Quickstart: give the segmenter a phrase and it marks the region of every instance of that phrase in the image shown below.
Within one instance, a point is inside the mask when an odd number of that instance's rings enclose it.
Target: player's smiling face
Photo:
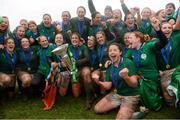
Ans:
[[[112,61],[114,62],[112,63],[118,62],[120,57],[122,53],[119,49],[118,46],[114,45],[110,45],[109,49],[108,50],[109,57],[111,60]]]

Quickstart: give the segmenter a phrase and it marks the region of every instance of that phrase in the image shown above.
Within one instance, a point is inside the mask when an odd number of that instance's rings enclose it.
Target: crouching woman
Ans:
[[[108,54],[111,61],[111,65],[107,68],[106,75],[106,80],[105,82],[97,81],[97,84],[107,90],[112,89],[112,92],[107,95],[98,102],[95,106],[95,112],[98,113],[103,113],[111,110],[120,106],[120,108],[116,117],[116,119],[127,119],[132,118],[132,116],[137,105],[139,101],[139,96],[138,89],[137,85],[138,85],[137,77],[135,74],[135,67],[133,63],[133,62],[128,59],[124,59],[121,57],[122,53],[122,51],[120,47],[117,43],[113,43],[109,46],[108,50]]]
[[[15,43],[13,39],[9,38],[8,37],[5,41],[5,45],[4,43],[5,48],[4,49],[0,51],[0,89],[1,87],[1,86],[5,88],[6,88],[6,92],[8,93],[8,97],[12,98],[14,96],[15,88],[15,83],[16,77],[15,73],[16,59],[17,59],[16,57],[16,53],[14,49],[15,49]],[[0,93],[0,95],[2,94],[4,93]]]

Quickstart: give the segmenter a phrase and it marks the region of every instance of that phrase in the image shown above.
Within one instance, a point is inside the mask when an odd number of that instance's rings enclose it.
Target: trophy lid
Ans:
[[[65,52],[67,51],[68,44],[64,44],[56,48],[52,51],[55,55],[61,55]]]

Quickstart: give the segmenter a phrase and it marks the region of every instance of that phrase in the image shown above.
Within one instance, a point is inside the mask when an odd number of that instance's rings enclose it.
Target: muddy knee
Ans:
[[[25,74],[21,76],[20,79],[22,83],[22,87],[24,87],[25,88],[30,86],[32,79],[32,78],[29,74]]]

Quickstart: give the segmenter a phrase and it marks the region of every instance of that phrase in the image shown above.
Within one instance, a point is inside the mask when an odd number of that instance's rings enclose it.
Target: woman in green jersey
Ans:
[[[140,82],[140,90],[141,100],[143,104],[144,105],[148,108],[156,111],[160,109],[162,105],[161,99],[160,96],[160,78],[159,73],[156,62],[156,51],[160,50],[162,48],[167,44],[167,40],[165,36],[160,29],[159,24],[159,22],[154,16],[151,23],[155,30],[156,30],[156,34],[158,35],[159,39],[160,40],[154,41],[145,42],[144,36],[142,33],[138,32],[133,32],[129,35],[129,39],[131,43],[131,49],[128,50],[125,56],[133,60],[136,65],[137,72],[140,77],[141,77]]]
[[[50,68],[53,67],[53,68],[57,65],[56,60],[57,60],[56,56],[52,53],[53,48],[54,50],[54,45],[50,44],[49,43],[47,38],[45,37],[47,36],[40,36],[39,40],[40,48],[40,49],[37,54],[39,58],[39,64],[38,68],[37,73],[35,73],[33,78],[31,82],[32,87],[37,94],[41,94],[41,93],[44,88],[46,82],[45,80],[47,77],[50,71]]]
[[[100,86],[107,90],[113,89],[113,91],[111,92],[99,101],[95,106],[95,112],[98,113],[104,113],[120,106],[119,110],[116,116],[116,119],[128,119],[132,118],[133,113],[135,110],[139,101],[138,85],[138,81],[135,70],[135,64],[130,60],[126,58],[127,59],[125,59],[121,57],[122,53],[121,47],[116,43],[112,43],[108,48],[108,55],[110,59],[111,63],[106,72],[106,81],[102,82],[103,81],[97,81],[96,83]]]
[[[15,50],[14,52],[15,48],[15,43],[13,39],[9,38],[7,38],[4,43],[5,48],[4,49],[0,51],[0,67],[1,65],[0,70],[0,82],[3,87],[6,87],[9,97],[13,97],[15,88],[16,75],[15,74],[15,69],[17,61],[17,56]]]
[[[161,73],[162,80],[161,78],[161,83],[164,97],[167,104],[172,106],[174,104],[174,100],[176,97],[176,101],[175,101],[177,104],[179,97],[177,95],[177,94],[179,90],[179,86],[178,88],[173,85],[174,83],[172,82],[178,83],[178,79],[174,80],[176,79],[171,80],[171,77],[174,71],[180,64],[180,52],[179,54],[180,46],[180,33],[178,30],[174,31],[173,32],[173,28],[171,24],[167,22],[163,22],[165,23],[162,23],[161,28],[162,31],[166,36],[168,40],[168,44],[159,51],[157,53],[157,59],[158,67],[162,74]],[[171,91],[169,95],[168,92],[170,90],[174,92],[172,95]],[[177,96],[174,96],[175,95]]]
[[[30,93],[30,89],[29,88],[31,84],[31,82],[33,78],[35,73],[37,72],[39,63],[38,61],[39,61],[37,54],[37,53],[39,49],[40,48],[38,48],[34,46],[35,47],[30,47],[30,40],[26,38],[22,38],[24,39],[21,39],[21,48],[19,49],[17,49],[17,70],[18,68],[17,76],[20,90],[26,95],[24,96],[30,96],[28,95],[33,93]]]
[[[40,35],[46,36],[47,39],[49,43],[54,43],[55,34],[56,30],[56,27],[51,23],[52,21],[51,15],[49,14],[44,14],[43,16],[43,20],[38,26],[38,30]]]
[[[90,68],[86,65],[88,65],[88,50],[86,46],[81,44],[81,39],[79,34],[75,32],[76,33],[72,33],[71,40],[71,45],[68,46],[68,53],[72,63],[71,78],[72,88],[73,95],[76,97],[79,97],[81,93],[81,83],[85,81],[86,80],[90,79],[90,75],[89,77],[88,75],[90,71]]]
[[[90,26],[90,19],[86,17],[85,18],[86,12],[86,11],[85,7],[81,6],[78,7],[76,13],[77,11],[77,17],[73,17],[71,20],[72,30],[72,32],[78,32],[80,34],[81,38],[85,39],[84,40],[84,42],[88,42],[85,40],[87,40],[89,28]]]
[[[0,49],[3,49],[4,47],[4,43],[7,38],[12,37],[12,34],[10,30],[9,21],[8,17],[4,16],[2,16],[2,22],[0,24]]]

